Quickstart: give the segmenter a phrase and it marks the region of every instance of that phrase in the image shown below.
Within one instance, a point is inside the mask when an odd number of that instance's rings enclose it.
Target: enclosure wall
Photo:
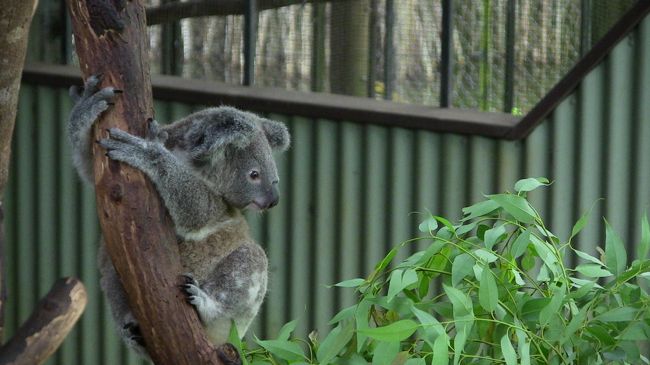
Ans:
[[[420,212],[427,210],[456,220],[462,207],[483,198],[484,194],[511,189],[517,178],[543,175],[555,181],[552,186],[530,196],[560,238],[566,239],[576,218],[593,205],[592,219],[577,243],[587,252],[595,252],[595,246],[603,243],[603,215],[618,230],[631,248],[639,239],[639,219],[650,206],[650,62],[650,20],[646,20],[604,60],[528,139],[515,142],[356,124],[351,121],[314,120],[288,115],[270,115],[287,123],[293,136],[293,145],[287,154],[277,156],[281,179],[281,200],[279,206],[264,214],[249,217],[254,235],[262,242],[270,258],[270,288],[264,307],[251,332],[261,338],[275,335],[285,321],[298,318],[300,334],[317,328],[324,334],[328,318],[355,299],[353,292],[325,287],[343,279],[366,276],[390,248],[416,235]],[[15,134],[10,187],[6,194],[7,270],[8,299],[6,317],[8,336],[30,314],[37,301],[60,275],[77,275],[85,282],[89,296],[88,307],[80,322],[50,364],[136,364],[135,358],[125,352],[117,339],[109,315],[100,294],[95,258],[99,234],[92,190],[80,183],[70,163],[70,149],[65,137],[65,122],[71,105],[66,90],[23,83]],[[171,121],[201,106],[157,103],[156,118],[163,122]],[[403,258],[417,247],[408,245],[400,252]]]

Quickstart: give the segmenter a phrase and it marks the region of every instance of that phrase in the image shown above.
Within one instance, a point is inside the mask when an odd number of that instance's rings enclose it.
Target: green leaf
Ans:
[[[474,318],[472,313],[468,315],[460,316],[455,316],[456,324],[456,334],[454,340],[454,356],[453,360],[455,365],[460,364],[461,356],[464,350],[466,342],[472,327]]]
[[[413,312],[420,322],[422,326],[422,329],[425,335],[424,340],[427,341],[432,348],[434,347],[433,341],[439,336],[446,332],[444,328],[437,319],[430,314],[415,307],[411,307],[411,311]]]
[[[607,277],[614,275],[609,271],[601,268],[601,266],[596,264],[583,264],[577,266],[575,270],[583,275],[594,278]]]
[[[583,297],[590,292],[594,288],[595,284],[595,282],[586,282],[581,286],[574,292],[571,293],[571,297],[574,299],[579,299]]]
[[[455,233],[455,228],[451,222],[445,218],[440,216],[433,216],[437,221],[441,223],[446,227],[449,232],[454,233]]]
[[[506,228],[505,224],[503,224],[492,228],[486,231],[484,237],[485,241],[485,245],[487,249],[491,250],[495,244],[499,243],[500,240],[504,237],[506,232]]]
[[[298,320],[294,320],[287,323],[281,328],[277,337],[277,340],[283,340],[285,341],[289,339],[290,335],[295,329]]]
[[[646,323],[640,322],[633,322],[625,329],[621,333],[617,338],[618,340],[637,341],[646,341],[649,339],[647,334],[650,329]]]
[[[591,262],[600,266],[605,266],[605,264],[601,261],[595,257],[592,256],[582,251],[576,249],[574,251],[579,257]]]
[[[475,263],[475,261],[473,257],[466,253],[464,253],[455,257],[452,264],[451,275],[451,282],[452,286],[456,286],[467,276],[472,273],[472,268]]]
[[[526,334],[522,329],[516,328],[515,331],[517,338],[518,351],[520,356],[521,361],[520,365],[530,365],[530,342]],[[515,325],[521,328],[522,324],[517,320],[515,320]]]
[[[535,236],[531,234],[531,241],[535,250],[546,266],[556,277],[560,276],[560,272],[557,262],[558,264],[557,258],[553,252],[552,246],[548,242],[541,240]]]
[[[478,249],[472,253],[478,258],[486,263],[491,263],[497,260],[499,258],[495,254],[487,250],[483,249]]]
[[[365,283],[366,281],[365,279],[359,278],[354,278],[356,279],[351,279],[340,282],[334,285],[334,286],[339,287],[347,287],[345,288],[353,287],[357,287]]]
[[[466,216],[461,221],[466,221],[477,217],[484,216],[499,208],[499,204],[494,201],[490,200],[486,200],[481,202],[480,202],[471,206],[463,208],[462,211]]]
[[[620,307],[608,311],[603,313],[599,315],[594,318],[595,320],[599,320],[603,322],[621,322],[632,321],[636,316],[638,312],[638,309],[630,307]]]
[[[522,286],[526,285],[526,283],[521,276],[521,275],[518,270],[513,268],[511,271],[515,279],[515,283],[518,285]]]
[[[397,269],[392,272],[389,285],[389,289],[387,297],[389,302],[400,292],[409,286],[417,282],[418,281],[417,272],[413,269],[407,269],[405,270]]]
[[[552,316],[559,313],[563,303],[564,295],[564,289],[561,287],[555,287],[553,291],[553,295],[549,303],[540,311],[539,318],[540,325],[544,326],[548,323]]]
[[[373,356],[371,365],[391,365],[393,361],[396,357],[400,349],[400,342],[387,342],[381,341],[376,344]]]
[[[335,357],[336,357],[352,338],[354,331],[354,322],[351,321],[345,324],[341,323],[330,332],[327,337],[323,340],[318,348],[316,356],[319,363],[326,364]]]
[[[426,365],[426,360],[423,358],[410,358],[403,364],[406,365]]]
[[[282,359],[289,361],[305,360],[305,356],[302,348],[296,343],[291,342],[287,341],[277,340],[257,340],[256,342],[262,347],[274,355]]]
[[[372,304],[369,298],[364,298],[357,304],[357,309],[355,313],[355,322],[357,331],[356,332],[357,352],[360,352],[366,340],[367,336],[359,331],[363,329],[369,328],[368,320],[369,314]]]
[[[650,225],[648,219],[647,213],[644,213],[641,223],[641,241],[637,247],[637,258],[642,260],[647,258],[650,250]]]
[[[242,344],[241,339],[238,333],[237,327],[234,321],[235,320],[231,320],[231,323],[228,342],[235,346],[238,351],[241,355]]]
[[[571,234],[569,240],[569,242],[581,231],[588,222],[589,221],[591,212],[593,208],[593,204],[589,210],[588,210],[584,213],[583,214],[574,225],[572,228]]]
[[[375,269],[376,273],[382,270],[390,263],[396,254],[399,249],[399,247],[394,247],[394,248],[390,250],[388,254],[376,265]]]
[[[618,235],[605,219],[606,229],[605,256],[606,260],[606,264],[609,270],[618,275],[624,271],[627,263],[627,254],[623,243],[621,239]]]
[[[447,365],[449,361],[448,346],[449,348],[449,337],[446,332],[436,338],[433,348],[433,355],[431,365]]]
[[[500,344],[501,342],[501,350],[507,365],[517,365],[517,355],[514,348],[511,343],[507,333],[501,338]]]
[[[357,305],[352,305],[338,312],[328,323],[328,324],[332,325],[337,323],[341,321],[342,320],[352,317],[354,315],[357,308]]]
[[[540,187],[549,185],[549,180],[543,177],[537,178],[530,178],[522,179],[516,182],[514,186],[515,191],[520,192],[528,192],[536,189]]]
[[[471,300],[467,295],[458,289],[443,284],[443,288],[453,306],[454,314],[455,319],[464,315],[473,314],[473,308]]]
[[[566,327],[564,331],[562,341],[561,339],[561,344],[563,344],[574,336],[577,330],[582,327],[583,323],[586,318],[587,312],[590,308],[590,305],[585,305],[579,312],[574,315],[571,320]]]
[[[499,194],[487,196],[498,204],[507,212],[514,217],[517,221],[529,224],[534,222],[536,216],[535,212],[528,202],[521,196],[510,194]]]
[[[493,276],[492,271],[488,267],[484,267],[481,276],[479,290],[479,303],[486,311],[491,312],[495,310],[498,302],[498,291],[495,280]]]
[[[518,236],[514,242],[511,247],[511,251],[510,251],[512,255],[515,259],[521,256],[525,252],[527,248],[530,243],[530,231],[526,230]]]
[[[404,319],[385,326],[373,328],[359,329],[358,332],[362,333],[371,338],[381,341],[391,342],[404,340],[413,334],[418,329],[418,325],[415,321],[408,319]]]
[[[421,232],[430,234],[438,228],[438,221],[432,216],[430,216],[422,222],[420,224],[418,228]]]

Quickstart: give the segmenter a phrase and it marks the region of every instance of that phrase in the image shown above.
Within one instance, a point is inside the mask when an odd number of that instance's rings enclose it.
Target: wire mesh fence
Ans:
[[[441,82],[445,66],[442,61],[443,48],[450,46],[450,95],[446,95],[452,107],[521,114],[529,110],[619,18],[635,2],[631,0],[612,2],[601,0],[451,0],[450,45],[444,44],[443,0],[364,0],[328,1],[284,0],[281,7],[261,9],[253,15],[238,11],[234,15],[197,17],[180,19],[170,13],[167,22],[150,27],[151,57],[154,72],[241,84],[246,67],[251,67],[255,85],[305,91],[309,90],[388,99],[400,102],[438,107],[445,91]],[[256,16],[254,59],[246,60],[244,30],[246,16]],[[169,2],[164,0],[151,0],[148,5],[153,8]]]

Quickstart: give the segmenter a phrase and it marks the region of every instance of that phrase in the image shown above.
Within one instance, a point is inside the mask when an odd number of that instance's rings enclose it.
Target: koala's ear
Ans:
[[[223,123],[211,125],[211,128],[206,128],[192,138],[193,140],[192,156],[194,160],[210,160],[218,156],[225,151],[228,146],[239,148],[244,148],[251,142],[255,133],[255,125],[249,121],[238,119],[230,120]]]
[[[286,126],[282,123],[266,119],[262,119],[260,123],[263,130],[271,148],[278,151],[283,152],[287,150],[290,144],[290,135]]]

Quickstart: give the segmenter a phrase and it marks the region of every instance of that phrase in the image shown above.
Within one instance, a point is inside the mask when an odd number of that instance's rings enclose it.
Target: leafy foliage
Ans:
[[[567,242],[561,242],[545,225],[537,211],[526,200],[526,193],[549,183],[547,179],[522,179],[515,186],[516,194],[507,193],[488,196],[486,200],[463,209],[464,218],[455,226],[444,218],[429,214],[419,227],[425,236],[417,239],[430,241],[430,246],[400,262],[392,262],[397,250],[415,240],[408,241],[390,251],[368,278],[348,280],[335,285],[356,290],[359,295],[357,304],[340,311],[330,322],[335,328],[322,339],[313,332],[306,341],[290,337],[296,322],[285,324],[276,340],[255,340],[260,348],[243,350],[248,364],[403,364],[407,365],[465,363],[492,364],[555,364],[650,363],[639,351],[640,342],[647,344],[650,333],[649,289],[650,262],[647,258],[650,236],[646,215],[641,222],[642,241],[638,246],[639,258],[628,265],[626,249],[621,239],[606,221],[605,253],[599,258],[578,250],[570,242],[586,224],[588,212],[576,223]],[[565,256],[573,251],[583,262],[573,269],[565,266]]]

